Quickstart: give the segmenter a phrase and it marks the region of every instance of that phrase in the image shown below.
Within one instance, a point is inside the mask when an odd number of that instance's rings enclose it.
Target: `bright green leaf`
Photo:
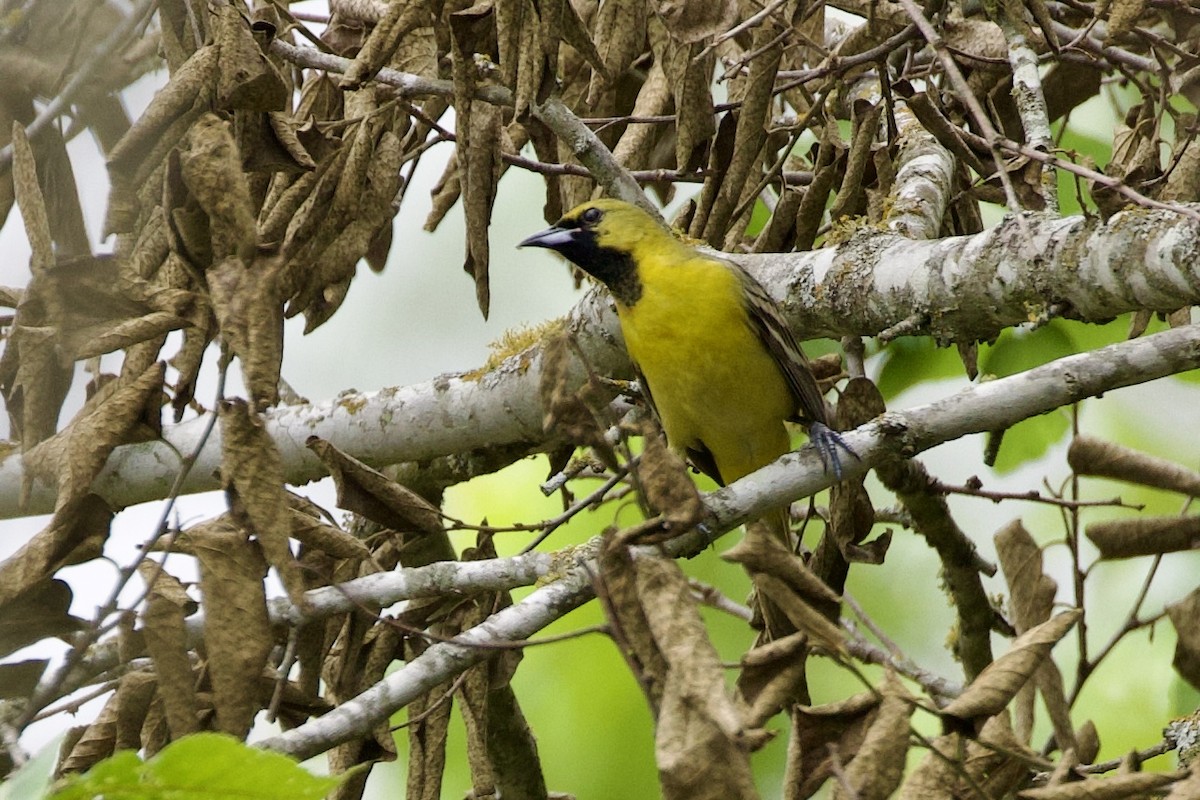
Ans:
[[[339,778],[315,776],[286,756],[253,748],[229,736],[211,733],[200,733],[174,742],[144,765],[132,751],[124,751],[98,764],[86,773],[71,779],[69,784],[53,796],[51,800],[88,800],[102,794],[111,800],[224,800],[232,797],[248,800],[319,800],[340,782]]]

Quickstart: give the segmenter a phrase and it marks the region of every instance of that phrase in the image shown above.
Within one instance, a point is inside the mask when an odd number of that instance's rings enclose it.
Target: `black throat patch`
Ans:
[[[640,299],[643,289],[632,254],[621,250],[601,246],[597,243],[595,231],[580,229],[571,243],[559,249],[562,254],[607,287],[617,301],[627,307],[631,307]]]

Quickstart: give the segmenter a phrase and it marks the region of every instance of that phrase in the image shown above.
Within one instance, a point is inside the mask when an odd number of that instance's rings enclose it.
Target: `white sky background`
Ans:
[[[501,183],[491,230],[491,316],[485,323],[476,306],[472,282],[461,269],[464,254],[462,213],[456,206],[433,235],[421,230],[430,206],[429,193],[454,145],[445,144],[426,155],[404,200],[387,269],[378,276],[362,265],[344,305],[330,321],[309,336],[302,336],[303,318],[288,322],[282,375],[300,395],[316,402],[349,388],[364,390],[423,381],[443,372],[473,369],[487,357],[487,345],[513,326],[536,323],[565,313],[578,298],[567,272],[550,254],[515,250],[516,242],[545,225],[540,213],[545,195],[541,178],[513,168]],[[1139,444],[1171,458],[1200,452],[1200,405],[1194,402],[1196,387],[1165,381],[1111,393],[1102,406],[1115,419],[1146,418],[1148,440]],[[932,473],[951,484],[980,473],[989,489],[1021,490],[1039,486],[1044,474],[1056,482],[1066,475],[1065,441],[1043,459],[1007,476],[993,476],[980,465],[981,437],[972,437],[942,446],[921,457]],[[99,241],[108,190],[103,159],[87,133],[69,145],[93,244],[99,252],[111,249],[111,243]],[[1008,504],[998,507],[980,500],[951,500],[958,519],[987,557],[992,558],[991,535],[1012,517],[1031,511],[1028,505]],[[0,231],[0,285],[23,286],[29,281],[29,250],[16,208]],[[162,503],[149,503],[120,513],[108,553],[123,561],[133,558],[135,545],[149,535],[161,511]],[[112,582],[113,566],[96,562],[67,570],[76,592],[75,614],[89,618]],[[916,536],[900,531],[890,560],[913,558],[912,574],[936,580],[936,566]],[[0,521],[0,559],[8,556],[45,524],[45,517]],[[175,515],[186,523],[223,512],[223,497],[214,493],[180,498]],[[894,402],[899,409],[935,399],[965,386],[964,379],[925,384]],[[927,637],[927,652],[914,647],[910,655],[951,675],[957,672],[943,649],[941,632]],[[89,721],[96,711],[85,710],[75,721],[59,719],[33,727],[24,744],[32,751],[69,724]],[[146,77],[127,94],[128,113],[135,119],[163,78],[161,74]],[[216,379],[211,362],[196,395],[207,406],[211,406]],[[303,490],[331,509],[333,493],[327,481]],[[63,421],[81,402],[85,376],[78,376]],[[929,625],[945,631],[951,621],[949,609],[940,609]],[[1121,490],[1112,484],[1096,489],[1093,496],[1112,496]],[[1060,564],[1057,575],[1062,600],[1069,581]],[[1132,597],[1141,578],[1120,581]],[[1180,591],[1165,589],[1155,598],[1179,598]],[[1167,431],[1155,422],[1166,415],[1175,421]],[[1153,669],[1164,668],[1165,678],[1170,665],[1156,658]],[[1035,516],[1049,523],[1053,516],[1042,509]],[[921,592],[937,592],[931,584],[922,584]],[[1186,570],[1173,566],[1169,571],[1182,577]],[[29,650],[15,657],[37,657]],[[1103,433],[1103,422],[1091,432]]]

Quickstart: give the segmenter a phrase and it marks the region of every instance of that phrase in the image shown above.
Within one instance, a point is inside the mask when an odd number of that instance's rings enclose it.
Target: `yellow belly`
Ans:
[[[617,306],[627,349],[647,380],[670,445],[678,449],[706,447],[713,455],[723,482],[733,481],[772,461],[791,448],[784,421],[795,413],[795,402],[781,370],[759,338],[744,309],[739,278],[721,263],[697,257],[682,263],[641,263],[642,295],[632,308]]]

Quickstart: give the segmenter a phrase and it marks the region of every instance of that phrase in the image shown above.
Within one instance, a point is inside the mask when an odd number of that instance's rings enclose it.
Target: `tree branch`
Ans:
[[[1200,224],[1171,213],[1138,209],[1116,215],[1106,223],[1082,217],[1059,219],[1029,215],[1026,227],[1036,246],[1034,256],[1024,256],[1022,233],[1012,219],[982,234],[919,243],[887,232],[864,231],[839,247],[803,253],[729,255],[758,277],[784,305],[790,324],[803,336],[874,335],[905,319],[914,319],[910,332],[932,334],[943,342],[987,339],[1049,307],[1068,317],[1099,322],[1135,309],[1167,311],[1200,302]],[[381,466],[519,443],[535,446],[546,441],[537,389],[541,374],[541,349],[535,346],[482,375],[443,376],[426,383],[368,393],[348,392],[322,404],[276,408],[266,416],[267,429],[280,450],[288,483],[301,484],[324,476],[324,469],[304,444],[314,434],[370,465]],[[197,419],[165,428],[162,441],[123,446],[115,450],[92,489],[116,508],[165,497],[180,466],[179,453],[192,451],[206,423]],[[595,373],[618,377],[632,375],[607,296],[593,292],[585,296],[566,320]],[[56,492],[46,479],[34,475],[28,504],[20,506],[24,467],[20,453],[0,461],[0,519],[52,511]],[[185,494],[221,488],[215,474],[220,462],[220,436],[213,436],[179,492]]]
[[[963,435],[1004,427],[1084,398],[1200,366],[1200,326],[1191,325],[1059,360],[1013,376],[973,386],[943,400],[902,412],[890,412],[844,437],[861,459],[847,464],[847,478],[855,476],[888,459],[910,456]],[[521,602],[500,611],[451,641],[431,645],[425,652],[366,691],[323,716],[258,744],[303,759],[360,735],[425,692],[491,655],[506,642],[523,640],[591,598],[594,563],[588,562],[570,569],[564,578],[536,590]],[[702,550],[722,533],[769,510],[829,486],[831,481],[814,449],[807,446],[708,496],[709,518],[702,526],[665,544],[668,554],[689,556]]]

